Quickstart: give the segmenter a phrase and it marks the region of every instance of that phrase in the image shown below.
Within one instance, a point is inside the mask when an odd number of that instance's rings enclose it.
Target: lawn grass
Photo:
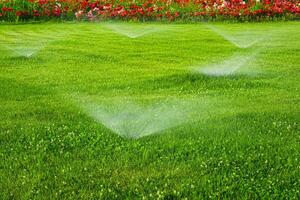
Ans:
[[[298,199],[300,195],[300,84],[300,22],[227,24],[215,23],[206,24],[116,23],[55,23],[8,25],[0,25],[0,199],[179,199],[183,198],[192,199],[241,199]],[[184,106],[172,105],[170,109],[187,110],[189,116],[175,119],[176,125],[147,136],[133,138],[120,136],[90,113],[95,106],[86,108],[87,104],[104,106],[112,109],[120,104],[125,110],[128,102],[134,102],[142,108],[151,108],[154,104],[168,106],[170,99],[179,102],[184,102]],[[201,69],[220,65],[233,57],[242,57],[232,61],[234,65],[244,60],[243,56],[257,52],[250,62],[243,64],[239,73],[221,76],[204,75]],[[152,115],[163,122],[168,119]]]

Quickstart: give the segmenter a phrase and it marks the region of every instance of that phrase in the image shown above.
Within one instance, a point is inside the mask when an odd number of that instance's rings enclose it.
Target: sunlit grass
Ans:
[[[42,199],[46,198],[81,199],[167,198],[172,199],[227,198],[231,199],[248,198],[280,198],[297,199],[300,193],[300,160],[300,137],[299,133],[300,109],[299,79],[300,24],[296,22],[279,23],[225,24],[95,23],[78,23],[6,25],[0,25],[0,190],[0,199]]]

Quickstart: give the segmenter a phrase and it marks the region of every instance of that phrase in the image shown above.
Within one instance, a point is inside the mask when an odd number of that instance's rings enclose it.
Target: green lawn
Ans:
[[[300,191],[300,22],[234,24],[216,23],[204,24],[120,23],[56,23],[9,25],[0,25],[0,199],[185,199],[241,199],[299,199]]]

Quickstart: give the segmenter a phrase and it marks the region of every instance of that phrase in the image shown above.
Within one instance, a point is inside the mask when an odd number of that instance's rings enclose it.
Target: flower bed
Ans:
[[[215,20],[230,19],[243,21],[247,21],[269,19],[269,20],[282,18],[287,19],[292,19],[300,17],[300,0],[145,0],[56,0],[0,0],[0,21],[42,20],[55,19],[71,20],[75,19],[80,20],[87,20],[91,21],[107,19],[142,20]]]

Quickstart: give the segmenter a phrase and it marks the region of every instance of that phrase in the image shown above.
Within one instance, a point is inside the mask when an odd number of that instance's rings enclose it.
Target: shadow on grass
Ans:
[[[0,99],[3,100],[14,100],[18,101],[19,100],[23,100],[30,97],[36,96],[47,95],[53,93],[51,89],[40,86],[39,85],[31,84],[15,80],[15,79],[0,77]]]
[[[26,65],[30,66],[29,65],[33,63],[39,65],[40,65],[46,62],[47,60],[42,58],[41,56],[33,55],[29,57],[25,56],[15,55],[7,55],[7,56],[0,58],[2,63],[1,67],[5,67],[16,68],[21,67]]]
[[[223,77],[216,77],[199,74],[183,73],[185,74],[179,74],[168,76],[163,77],[155,79],[151,79],[141,82],[130,85],[115,86],[114,90],[115,89],[125,89],[129,87],[134,90],[179,90],[187,93],[192,92],[196,90],[217,90],[221,91],[230,90],[243,90],[263,88],[273,87],[273,85],[268,82],[267,78],[262,76],[258,78],[259,77],[251,77],[244,75],[235,75]]]

